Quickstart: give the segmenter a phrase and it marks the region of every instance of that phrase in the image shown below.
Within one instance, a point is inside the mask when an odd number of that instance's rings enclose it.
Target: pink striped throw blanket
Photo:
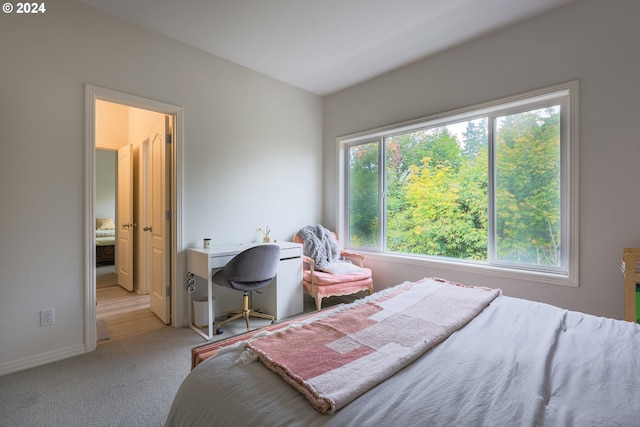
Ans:
[[[441,279],[432,278],[403,284],[382,291],[325,315],[320,315],[310,323],[294,325],[265,336],[252,339],[245,346],[246,351],[254,353],[262,363],[303,394],[315,409],[322,413],[333,413],[373,387],[391,376],[470,321],[494,299],[501,294],[500,290],[458,284]]]

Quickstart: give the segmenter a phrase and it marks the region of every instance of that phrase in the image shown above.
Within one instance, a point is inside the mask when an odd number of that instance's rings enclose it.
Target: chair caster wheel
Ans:
[[[223,332],[224,331],[220,328],[218,328],[215,330],[215,334],[218,335],[222,334]]]

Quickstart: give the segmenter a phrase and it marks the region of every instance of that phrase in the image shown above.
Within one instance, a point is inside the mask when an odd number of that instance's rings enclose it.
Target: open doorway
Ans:
[[[111,313],[121,313],[117,334],[134,335],[172,323],[172,315],[183,312],[175,307],[176,259],[178,235],[177,219],[180,212],[177,194],[179,169],[177,128],[181,120],[182,109],[168,105],[87,85],[87,176],[90,182],[87,186],[87,289],[85,327],[86,351],[92,351],[104,331],[96,330],[96,320],[106,315],[98,297],[103,297],[110,301]],[[116,167],[107,174],[113,188],[105,193],[102,178],[105,157],[112,160]],[[99,223],[103,224],[102,228],[113,228],[113,240],[106,244],[98,236]],[[108,292],[97,291],[105,286],[101,273],[105,270],[114,283]],[[113,259],[109,261],[108,254],[112,251]]]
[[[170,191],[169,187],[173,116],[98,99],[96,103],[95,116],[96,177],[95,188],[96,244],[96,300],[97,342],[104,343],[143,334],[166,326],[170,321],[170,302],[165,288],[169,282],[170,222],[167,216]]]

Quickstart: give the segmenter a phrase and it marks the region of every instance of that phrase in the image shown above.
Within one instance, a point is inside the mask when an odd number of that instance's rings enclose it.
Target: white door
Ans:
[[[133,175],[132,148],[130,144],[122,147],[118,150],[117,173],[117,209],[116,222],[117,234],[116,257],[117,257],[116,264],[118,284],[129,291],[133,291],[133,238],[134,234],[133,225],[133,203],[132,180]]]
[[[168,193],[167,178],[170,155],[170,141],[166,137],[168,131],[166,117],[153,126],[150,146],[149,185],[149,199],[148,220],[143,229],[148,240],[150,251],[148,255],[151,287],[150,300],[151,309],[164,323],[170,323],[170,263],[168,245],[170,240],[168,235],[170,215],[168,204],[170,199]]]

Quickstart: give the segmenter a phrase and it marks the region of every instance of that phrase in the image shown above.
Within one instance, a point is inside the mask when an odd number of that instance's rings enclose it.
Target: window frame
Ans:
[[[579,195],[578,80],[564,83],[450,111],[343,136],[337,138],[337,194],[336,227],[346,248],[366,253],[369,259],[398,262],[427,267],[452,268],[464,271],[486,273],[515,278],[572,286],[579,286]],[[519,112],[535,110],[537,106],[547,106],[550,100],[561,99],[560,131],[561,135],[560,153],[561,159],[561,240],[567,244],[562,247],[562,269],[495,261],[495,211],[490,207],[488,221],[488,249],[486,261],[473,261],[425,255],[404,254],[386,251],[385,226],[386,222],[385,193],[385,137],[405,133],[420,129],[436,127],[481,117],[493,121],[498,117]],[[349,149],[354,146],[378,141],[378,179],[379,199],[378,206],[379,224],[377,248],[355,246],[350,243],[349,216]],[[489,154],[489,192],[488,207],[494,204],[494,173],[495,151],[491,124],[488,128]]]

